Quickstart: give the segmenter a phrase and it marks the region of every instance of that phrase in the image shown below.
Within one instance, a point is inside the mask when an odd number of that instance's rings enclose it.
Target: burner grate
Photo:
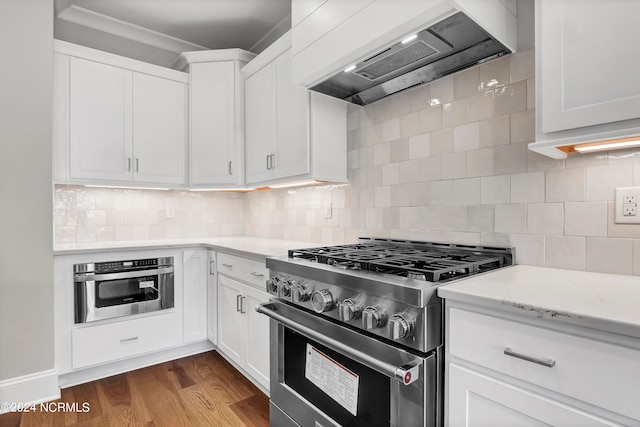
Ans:
[[[512,263],[512,254],[508,252],[500,252],[499,248],[471,247],[456,245],[435,244],[417,245],[404,245],[393,242],[386,243],[372,242],[302,249],[289,251],[289,258],[305,259],[309,261],[332,265],[338,268],[353,270],[365,270],[425,281],[436,282],[443,282],[503,267]]]

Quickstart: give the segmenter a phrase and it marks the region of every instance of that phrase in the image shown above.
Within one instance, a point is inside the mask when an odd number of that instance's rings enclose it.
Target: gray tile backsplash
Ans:
[[[97,189],[57,185],[55,196],[56,242],[231,235],[245,235],[338,244],[354,241],[360,236],[456,242],[460,243],[515,246],[517,263],[581,270],[640,275],[640,225],[622,225],[613,223],[614,187],[640,185],[640,152],[628,151],[571,156],[566,160],[554,160],[527,150],[527,143],[534,141],[534,53],[532,49],[482,65],[362,107],[350,106],[348,116],[348,156],[349,184],[231,194]],[[167,205],[176,206],[176,219],[164,218]]]

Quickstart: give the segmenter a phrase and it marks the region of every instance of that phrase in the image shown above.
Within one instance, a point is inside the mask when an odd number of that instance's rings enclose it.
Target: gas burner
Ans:
[[[374,239],[361,239],[362,243],[295,250],[289,251],[289,258],[300,259],[329,265],[346,270],[363,270],[394,275],[427,282],[444,282],[513,264],[513,254],[512,249],[422,242],[405,242]]]

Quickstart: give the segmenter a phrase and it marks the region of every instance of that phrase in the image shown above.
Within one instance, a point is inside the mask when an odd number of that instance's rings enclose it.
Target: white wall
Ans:
[[[51,150],[53,7],[52,0],[0,0],[0,51],[3,63],[0,67],[0,313],[0,381],[51,369],[54,365],[53,338],[53,284]]]

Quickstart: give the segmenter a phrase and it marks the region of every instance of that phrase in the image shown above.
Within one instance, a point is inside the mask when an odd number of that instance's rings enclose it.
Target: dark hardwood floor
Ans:
[[[0,427],[55,426],[146,426],[150,427],[207,426],[269,426],[269,398],[256,387],[215,351],[172,361],[92,382],[68,388],[62,390],[61,399],[57,401],[72,404],[73,410],[24,412],[0,415]],[[87,403],[90,410],[83,413]]]

